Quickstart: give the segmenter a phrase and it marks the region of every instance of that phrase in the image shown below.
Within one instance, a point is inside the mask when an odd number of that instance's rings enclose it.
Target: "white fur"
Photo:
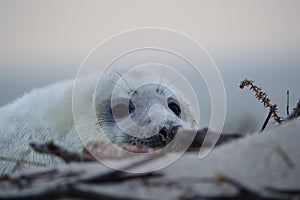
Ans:
[[[21,98],[4,107],[0,108],[0,174],[8,172],[15,168],[17,163],[12,160],[22,159],[39,163],[43,163],[47,165],[61,163],[60,159],[55,158],[34,152],[28,145],[30,141],[47,141],[52,140],[56,143],[60,144],[69,149],[76,150],[80,150],[83,146],[81,141],[74,126],[72,110],[72,99],[73,85],[74,81],[66,81],[43,88],[36,89],[25,95]],[[112,90],[120,76],[113,72],[106,74],[103,82],[104,86],[100,91],[96,91],[95,100],[92,96],[87,99],[91,105],[94,105],[94,100],[98,103],[102,102]],[[85,132],[92,137],[99,133],[99,125],[87,117],[82,117]],[[126,77],[130,85],[134,85],[141,81],[149,81],[153,80],[153,76],[148,73],[142,75],[133,73],[130,77]],[[95,86],[92,81],[86,81],[92,79],[84,79],[84,91],[88,91],[92,93]],[[187,119],[192,126],[196,125],[191,114]],[[18,169],[24,169],[32,166],[23,163]],[[154,81],[159,82],[162,76],[159,74]],[[188,104],[182,99],[182,106],[187,108]],[[119,93],[120,96],[126,96],[126,90],[123,90],[124,94]],[[184,115],[189,116],[189,107]],[[128,88],[127,82],[121,85]],[[86,105],[82,105],[81,109],[86,109]],[[87,136],[86,140],[92,139]],[[107,130],[113,131],[111,128]],[[7,159],[13,159],[10,161]],[[86,95],[85,93],[81,95]]]
[[[0,108],[0,157],[18,159],[23,158],[26,160],[48,164],[53,163],[58,163],[60,159],[50,159],[50,157],[40,154],[34,153],[30,148],[28,144],[31,141],[44,141],[53,140],[71,149],[79,149],[81,145],[80,141],[73,126],[73,118],[71,108],[73,81],[66,81],[43,88],[33,90],[33,91],[12,103],[4,107]],[[16,164],[15,162],[0,161],[0,173],[3,173],[12,170]],[[20,168],[30,167],[25,165]]]

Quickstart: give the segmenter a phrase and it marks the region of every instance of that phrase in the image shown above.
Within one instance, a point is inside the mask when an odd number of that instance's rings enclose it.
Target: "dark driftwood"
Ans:
[[[169,186],[175,186],[178,190],[183,191],[186,186],[200,183],[215,184],[228,184],[235,187],[238,191],[235,195],[229,196],[217,195],[219,196],[206,196],[200,193],[195,192],[189,193],[183,193],[176,199],[197,200],[212,200],[221,199],[226,200],[233,199],[237,200],[244,199],[256,199],[261,200],[280,199],[289,199],[300,196],[300,189],[286,190],[279,190],[275,188],[265,188],[265,191],[272,191],[272,193],[278,193],[280,197],[276,198],[269,196],[263,196],[260,192],[252,190],[241,183],[229,177],[222,174],[216,177],[192,177],[194,176],[169,179],[167,174],[154,172],[138,174],[127,173],[122,171],[144,165],[150,162],[155,162],[156,158],[161,158],[162,154],[154,154],[124,166],[121,171],[113,170],[89,174],[89,163],[96,160],[88,154],[75,152],[70,151],[51,142],[46,143],[31,143],[33,149],[39,152],[61,157],[66,162],[88,162],[88,163],[73,164],[79,168],[63,168],[57,167],[41,171],[33,171],[27,174],[23,173],[19,174],[7,175],[0,178],[0,199],[61,199],[65,198],[88,199],[110,199],[114,200],[131,199],[152,199],[151,196],[144,198],[139,197],[122,195],[115,193],[106,193],[101,190],[96,190],[106,186],[118,189],[119,186],[132,181],[141,187],[146,188],[150,185],[161,188],[162,186],[167,190]],[[202,145],[208,129],[204,129],[197,132],[196,138],[190,148],[192,150]],[[225,134],[220,136],[217,145],[220,145],[242,137],[237,134]],[[127,195],[131,195],[129,191]]]
[[[188,150],[191,151],[195,150],[198,151],[201,146],[202,146],[206,136],[207,136],[208,132],[208,128],[203,128],[205,129],[198,130],[194,139],[191,145]],[[240,138],[244,136],[243,135],[235,133],[225,134],[223,132],[219,137],[218,141],[216,142],[216,146],[218,146],[229,142]],[[209,132],[209,134],[215,134],[217,133]]]
[[[82,178],[82,175],[88,171],[83,172],[74,170],[75,171],[70,170],[68,173],[62,172],[57,168],[46,171],[38,172],[27,175],[18,175],[14,176],[6,175],[0,178],[0,200],[9,199],[7,200],[18,199],[58,199],[65,198],[88,199],[107,199],[118,200],[133,199],[135,198],[122,196],[123,197],[114,196],[101,193],[94,190],[88,190],[90,184],[106,184],[119,183],[130,180],[162,176],[158,173],[152,173],[136,174],[126,173],[122,171],[112,170],[89,177]],[[126,170],[146,163],[160,157],[162,154],[156,154],[128,165],[121,170]],[[52,186],[46,187],[43,185],[39,188],[33,187],[34,184],[41,181],[47,183]],[[11,191],[15,191],[12,195]],[[50,144],[55,146],[53,143]]]
[[[30,145],[35,151],[40,153],[44,153],[57,156],[63,159],[66,163],[73,162],[87,162],[96,161],[96,159],[88,154],[84,154],[79,152],[74,152],[57,145],[52,141],[48,142],[42,143],[33,143],[35,142],[30,143]]]
[[[264,200],[279,199],[277,200],[289,199],[300,194],[300,190],[285,191],[267,188],[267,190],[271,190],[288,196],[284,198],[277,198],[264,196],[260,193],[252,190],[237,181],[234,180],[229,177],[222,175],[218,177],[198,178],[191,178],[191,177],[169,180],[161,174],[156,173],[134,174],[116,171],[113,170],[106,173],[99,174],[88,178],[82,179],[81,176],[83,172],[81,171],[74,171],[69,173],[63,172],[57,169],[51,169],[47,171],[32,173],[28,175],[10,176],[5,176],[0,179],[0,199],[3,200],[26,199],[61,199],[65,198],[88,199],[107,199],[118,200],[135,199],[133,196],[127,196],[109,195],[89,188],[102,187],[100,186],[107,184],[122,184],[123,182],[135,180],[141,183],[146,187],[152,184],[158,187],[169,185],[176,185],[178,189],[183,186],[181,182],[189,182],[189,184],[203,183],[214,184],[228,184],[234,186],[238,191],[234,196],[223,196],[221,195],[212,197],[199,194],[192,194],[188,195],[184,194],[177,199],[196,200],[214,200],[218,199],[227,200],[231,199],[236,200],[249,199]],[[50,186],[46,187],[44,183],[40,188],[35,186],[41,181],[46,183]],[[137,164],[144,164],[152,160],[148,159],[140,162]],[[160,178],[153,183],[147,181],[154,178]],[[126,169],[133,167],[135,163],[125,167]],[[16,192],[11,193],[11,190]],[[146,199],[152,199],[151,197]]]
[[[64,160],[66,163],[75,162],[85,162],[98,161],[94,157],[89,154],[85,153],[71,151],[54,143],[55,142],[52,141],[48,142],[42,142],[38,143],[36,142],[30,143],[30,145],[36,152],[48,154],[57,156]],[[208,128],[204,128],[204,129],[197,131],[197,133],[193,141],[188,150],[188,151],[192,151],[194,150],[198,151],[200,147],[201,147],[208,132]],[[242,137],[242,135],[234,133],[232,134],[221,134],[216,144],[217,146],[237,139]],[[217,134],[215,133],[208,133],[211,134]]]

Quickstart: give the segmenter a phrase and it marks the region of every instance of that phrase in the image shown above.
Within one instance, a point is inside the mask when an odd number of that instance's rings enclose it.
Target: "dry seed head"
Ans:
[[[249,90],[251,90],[255,92],[255,94],[256,98],[262,102],[264,106],[264,107],[269,108],[269,109],[272,114],[272,116],[275,122],[276,122],[279,124],[284,120],[278,115],[276,105],[273,105],[269,102],[271,101],[268,97],[268,95],[264,92],[261,91],[263,90],[259,87],[258,87],[255,85],[253,80],[244,79],[243,82],[242,80],[239,87],[242,89],[245,87],[249,87]]]

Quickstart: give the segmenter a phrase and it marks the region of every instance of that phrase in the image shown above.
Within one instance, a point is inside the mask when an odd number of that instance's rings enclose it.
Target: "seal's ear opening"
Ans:
[[[116,99],[111,102],[110,111],[110,112],[112,116],[115,120],[120,120],[125,118],[134,113],[135,109],[135,106],[133,102],[129,99],[130,100],[123,98],[118,98],[120,99]]]
[[[129,110],[128,105],[127,105],[124,103],[120,103],[116,105],[115,105],[111,108],[113,116],[116,119],[122,119],[128,116],[129,114]]]
[[[112,105],[111,112],[112,113],[114,118],[117,119],[123,119],[128,116],[134,113],[135,109],[135,107],[132,101],[130,100],[129,99],[129,104],[126,102],[120,102]]]

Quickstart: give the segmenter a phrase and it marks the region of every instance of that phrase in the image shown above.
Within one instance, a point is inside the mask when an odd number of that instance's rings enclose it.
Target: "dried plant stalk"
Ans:
[[[287,117],[285,120],[287,121],[290,120],[298,118],[300,115],[300,100],[299,100],[296,106],[293,110]]]
[[[262,102],[264,106],[264,107],[269,108],[269,110],[275,122],[277,122],[279,125],[283,120],[283,118],[282,118],[278,115],[276,105],[271,104],[270,101],[271,101],[268,97],[268,95],[264,92],[263,92],[261,88],[255,85],[253,80],[250,80],[246,79],[242,81],[241,80],[240,87],[242,89],[245,87],[249,87],[249,90],[251,90],[255,92],[255,94],[256,98]]]

